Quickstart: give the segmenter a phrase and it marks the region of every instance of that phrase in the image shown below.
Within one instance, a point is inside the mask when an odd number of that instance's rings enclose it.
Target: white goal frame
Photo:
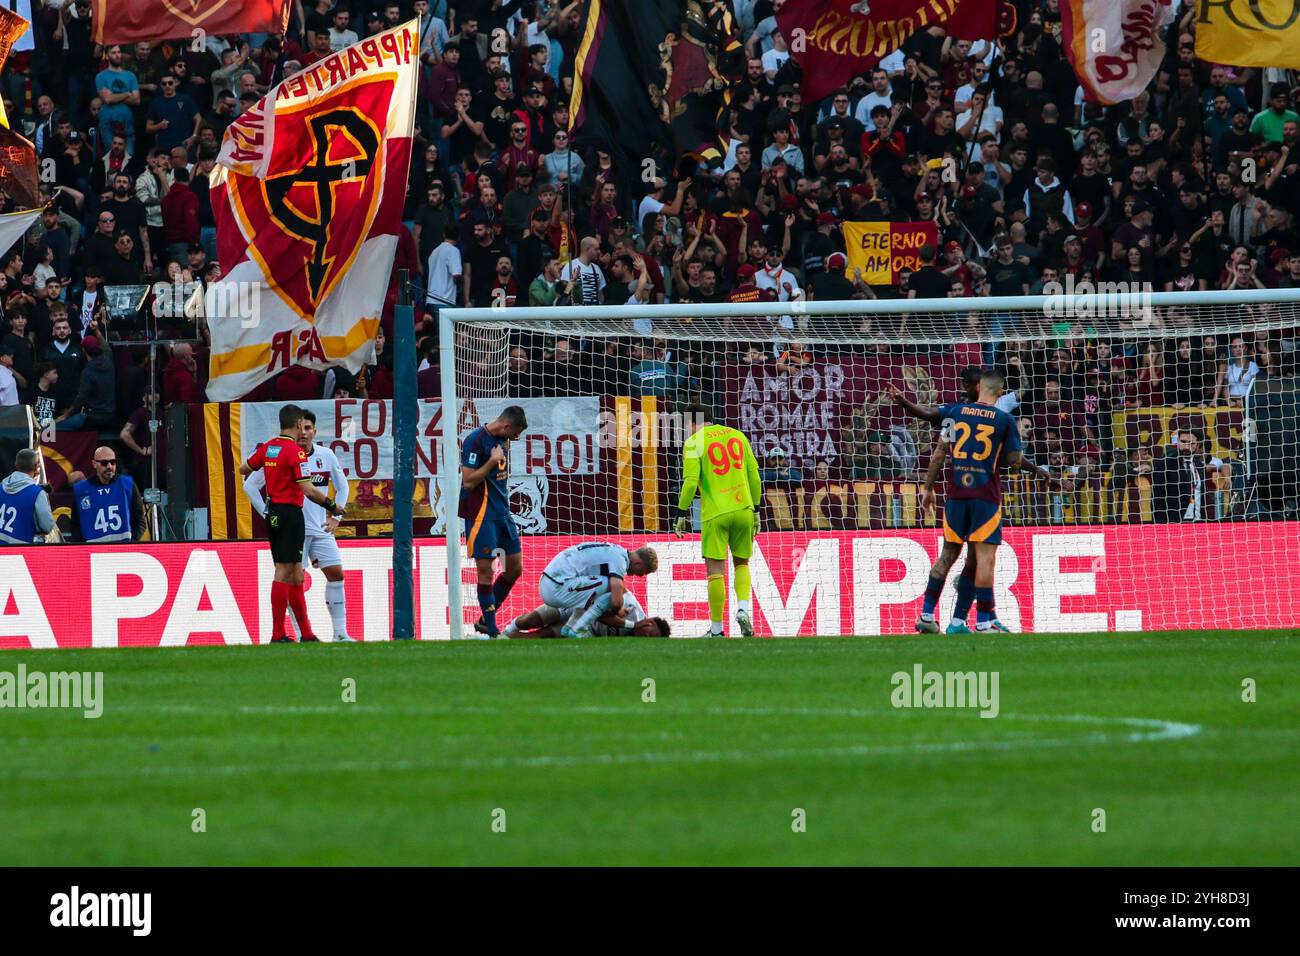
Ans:
[[[1230,308],[1252,305],[1300,304],[1300,288],[1127,293],[1108,296],[1106,283],[1101,283],[1096,291],[1068,290],[1062,295],[1040,295],[927,299],[874,299],[825,302],[807,301],[703,304],[625,305],[531,307],[447,308],[439,309],[439,346],[443,428],[441,444],[440,502],[446,537],[450,638],[460,640],[464,630],[463,548],[458,507],[461,480],[456,353],[458,326],[510,327],[517,324],[536,332],[597,337],[612,335],[637,336],[630,323],[639,319],[692,319],[759,318],[776,315],[869,317],[875,315],[941,316],[956,313],[1049,313],[1051,308],[1071,307],[1098,310],[1157,308]],[[923,330],[887,339],[894,344],[931,344],[939,341],[960,342],[962,338]],[[610,323],[610,327],[579,331],[556,323],[577,318]],[[795,331],[788,338],[806,343],[853,342],[856,338],[832,339]],[[981,342],[1016,341],[1019,335],[984,334]],[[1114,334],[1135,338],[1152,337],[1140,328]],[[1199,326],[1182,334],[1215,334],[1213,327]]]

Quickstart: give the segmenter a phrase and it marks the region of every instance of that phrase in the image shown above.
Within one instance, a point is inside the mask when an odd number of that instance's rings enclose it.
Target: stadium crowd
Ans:
[[[930,27],[822,102],[803,101],[799,70],[773,16],[784,0],[736,0],[733,7],[748,66],[721,122],[731,147],[714,166],[685,161],[644,182],[639,157],[572,145],[568,112],[583,4],[558,0],[305,0],[295,5],[287,35],[209,36],[197,50],[189,39],[100,48],[91,41],[87,0],[44,4],[35,17],[36,50],[10,56],[0,84],[11,124],[34,142],[43,165],[44,215],[0,265],[0,404],[30,403],[39,422],[113,437],[135,463],[147,459],[151,406],[203,401],[207,334],[160,308],[159,337],[194,340],[170,348],[151,392],[143,316],[109,319],[105,286],[206,282],[220,276],[208,182],[228,125],[282,78],[364,37],[418,16],[422,49],[416,137],[402,232],[375,363],[356,375],[291,368],[246,398],[280,400],[392,395],[392,323],[402,269],[413,278],[422,395],[437,395],[436,316],[440,307],[957,297],[1036,293],[1051,282],[1116,281],[1162,290],[1300,286],[1298,88],[1284,71],[1235,68],[1195,58],[1192,7],[1183,4],[1151,90],[1117,107],[1087,103],[1060,46],[1059,0],[1020,0],[1017,32],[985,41],[952,40]],[[1146,449],[1115,452],[1108,413],[1145,406],[1238,408],[1254,383],[1294,372],[1297,338],[1287,329],[1218,336],[1100,339],[1083,322],[991,329],[976,312],[956,319],[966,342],[922,351],[917,362],[956,370],[972,361],[1005,367],[1031,449],[1061,473],[1134,475],[1154,466]],[[732,347],[663,339],[520,338],[508,358],[507,389],[516,397],[586,392],[719,399],[723,366],[796,363],[890,345],[797,345],[771,327]],[[841,226],[847,221],[935,221],[940,239],[895,286],[870,286],[848,263]],[[842,456],[814,465],[843,479],[915,475],[916,463],[890,455],[885,430],[846,427]]]

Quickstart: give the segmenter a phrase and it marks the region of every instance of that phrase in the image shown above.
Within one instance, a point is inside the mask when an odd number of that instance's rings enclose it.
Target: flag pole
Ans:
[[[415,352],[414,307],[411,301],[408,269],[399,271],[399,304],[394,308],[393,489],[393,638],[398,641],[415,639],[413,559],[413,521],[415,482],[415,443],[418,424],[418,385]],[[414,121],[419,80],[411,84],[410,103],[411,128],[408,134],[414,139]],[[407,30],[414,26],[416,37],[414,55],[418,61],[419,51],[418,19],[406,23]]]

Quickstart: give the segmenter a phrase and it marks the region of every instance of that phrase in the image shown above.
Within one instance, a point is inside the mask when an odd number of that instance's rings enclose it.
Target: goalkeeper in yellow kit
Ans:
[[[702,504],[702,551],[707,570],[711,628],[705,636],[722,637],[726,598],[725,573],[728,550],[733,558],[737,624],[745,637],[754,635],[751,604],[751,582],[748,561],[752,554],[756,525],[756,509],[761,497],[761,484],[757,460],[745,435],[736,429],[712,423],[711,410],[695,404],[685,409],[694,431],[683,445],[683,484],[678,504],[680,514],[675,525],[675,533],[680,539],[689,528],[689,512],[698,485]]]

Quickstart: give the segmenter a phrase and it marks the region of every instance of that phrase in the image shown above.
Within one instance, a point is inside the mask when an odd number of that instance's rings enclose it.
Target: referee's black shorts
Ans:
[[[305,540],[305,526],[303,510],[300,506],[277,503],[270,503],[266,514],[273,561],[278,564],[282,563],[297,564],[302,563]]]

